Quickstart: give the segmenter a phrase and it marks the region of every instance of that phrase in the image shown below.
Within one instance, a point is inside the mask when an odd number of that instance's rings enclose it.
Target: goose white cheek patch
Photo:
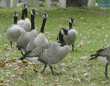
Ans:
[[[46,17],[43,13],[43,16],[41,17]]]
[[[71,18],[69,22],[72,23]]]
[[[34,15],[32,11],[31,10],[31,15]]]
[[[62,30],[61,29],[61,34],[64,35],[64,31]]]

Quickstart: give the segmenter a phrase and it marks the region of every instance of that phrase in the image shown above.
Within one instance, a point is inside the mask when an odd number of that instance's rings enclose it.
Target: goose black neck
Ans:
[[[25,10],[24,8],[25,17],[28,18],[27,7]]]
[[[22,10],[22,14],[21,19],[24,20],[24,10]]]
[[[17,18],[19,17],[14,17],[14,24],[17,24]]]
[[[34,15],[31,15],[31,30],[35,29],[34,22]]]
[[[69,22],[69,29],[72,29],[72,23]]]
[[[47,18],[44,18],[43,21],[42,26],[40,32],[44,33],[44,29]]]

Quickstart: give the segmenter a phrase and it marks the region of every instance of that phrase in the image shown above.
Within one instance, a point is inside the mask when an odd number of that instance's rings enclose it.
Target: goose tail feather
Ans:
[[[92,54],[91,57],[93,57],[88,60],[96,59],[97,58],[97,54]]]

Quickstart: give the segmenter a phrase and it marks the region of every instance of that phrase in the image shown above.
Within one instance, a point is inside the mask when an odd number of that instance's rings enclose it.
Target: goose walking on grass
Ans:
[[[62,44],[54,42],[52,43],[46,43],[40,46],[39,46],[32,50],[27,52],[25,55],[22,55],[24,56],[19,59],[21,60],[26,59],[26,58],[31,61],[35,62],[37,64],[41,65],[45,65],[43,70],[40,72],[43,73],[44,72],[46,67],[48,66],[46,65],[49,65],[52,73],[53,74],[55,75],[56,74],[60,75],[59,74],[54,72],[52,67],[51,64],[55,64],[62,60],[67,55],[69,51],[69,49],[68,44],[67,46],[64,40],[60,43]],[[62,32],[64,32],[65,35],[69,36],[67,32],[69,32],[65,29],[63,29]]]
[[[22,56],[23,54],[22,50],[24,50],[26,53],[26,49],[27,45],[29,42],[30,41],[35,37],[37,37],[37,30],[35,29],[34,22],[34,18],[36,14],[37,16],[37,11],[36,13],[35,9],[32,9],[31,14],[31,31],[30,32],[26,32],[19,37],[17,43],[17,47],[21,52]]]
[[[25,30],[22,28],[18,26],[20,25],[17,25],[18,12],[15,11],[13,14],[14,18],[14,24],[10,25],[6,32],[6,36],[10,42],[11,49],[12,47],[12,42],[17,42],[18,38],[24,33],[25,33]]]
[[[57,37],[58,42],[61,43],[62,40],[66,40],[65,41],[68,45],[72,45],[72,51],[76,50],[75,49],[75,48],[74,44],[77,38],[77,31],[76,30],[72,28],[72,23],[75,23],[76,24],[75,20],[73,19],[75,18],[71,18],[69,22],[69,29],[67,29],[68,31],[68,33],[70,36],[65,35],[61,34],[61,29],[58,36]]]
[[[106,63],[105,68],[105,72],[104,73],[107,80],[109,80],[108,75],[107,68],[110,63],[110,46],[106,46],[105,48],[99,50],[94,54],[91,55],[92,58],[88,59],[90,60],[94,59],[98,59]]]
[[[27,8],[28,7],[26,3],[24,3],[22,7],[22,13],[21,20],[16,23],[21,27],[27,32],[31,31],[31,23],[28,17]],[[25,19],[24,21],[24,17],[25,15]]]
[[[40,32],[39,32],[38,36],[29,42],[26,48],[26,51],[30,51],[37,47],[46,43],[48,43],[48,41],[46,37],[45,39],[44,33],[44,29],[46,21],[48,16],[46,12],[44,12],[42,18],[43,16],[43,21]]]
[[[60,61],[65,58],[65,57],[68,53],[69,52],[69,48],[67,44],[66,46],[66,43],[62,45],[58,43],[54,42],[52,43],[46,43],[43,45],[36,48],[31,51],[28,51],[24,56],[19,59],[21,60],[26,59],[26,58],[36,63],[41,65],[45,65],[43,70],[40,72],[43,73],[44,72],[46,67],[48,66],[46,65],[49,65],[52,73],[53,75],[57,75],[55,74],[59,75],[59,74],[53,71],[53,66],[52,68],[51,64],[55,64],[59,62]]]

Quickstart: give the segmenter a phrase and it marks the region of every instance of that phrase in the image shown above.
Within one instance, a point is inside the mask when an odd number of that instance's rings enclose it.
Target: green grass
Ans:
[[[97,60],[89,61],[90,55],[94,53],[99,49],[105,47],[105,46],[110,44],[110,27],[109,29],[110,24],[110,20],[109,15],[106,15],[95,13],[94,10],[83,9],[75,8],[69,8],[65,10],[64,9],[52,8],[46,9],[48,8],[35,8],[39,14],[39,15],[35,17],[35,26],[38,27],[38,32],[39,32],[42,22],[42,13],[47,11],[48,17],[45,28],[45,35],[51,43],[53,41],[57,42],[56,38],[58,34],[60,29],[63,27],[68,28],[69,20],[72,16],[74,18],[76,22],[76,26],[72,27],[75,28],[78,33],[78,37],[75,43],[75,49],[74,53],[71,46],[69,47],[70,49],[68,54],[65,59],[64,59],[60,62],[57,64],[51,65],[56,68],[54,70],[62,74],[59,76],[55,76],[51,74],[51,70],[47,67],[45,72],[45,75],[39,74],[35,74],[43,69],[43,65],[39,65],[29,64],[29,61],[25,60],[27,62],[19,62],[19,58],[21,57],[21,53],[17,50],[16,45],[16,44],[13,45],[13,49],[10,49],[10,45],[9,42],[6,37],[6,30],[8,29],[9,25],[13,24],[13,18],[12,14],[14,11],[18,11],[19,15],[19,19],[17,20],[20,20],[21,16],[21,9],[15,8],[10,8],[6,9],[0,8],[0,35],[1,33],[0,42],[0,78],[0,83],[5,84],[20,86],[28,86],[26,85],[33,86],[46,86],[44,85],[51,86],[63,85],[66,86],[89,86],[90,84],[94,84],[90,86],[105,86],[110,84],[106,79],[103,73],[104,73],[105,67],[105,63],[102,62]],[[32,8],[32,7],[28,9],[29,19],[30,17],[30,12]],[[33,70],[36,66],[37,71],[33,71]],[[89,74],[85,77],[84,75],[85,73]],[[108,69],[109,76],[110,78],[110,72]],[[85,59],[81,59],[81,57],[85,57]],[[7,57],[8,58],[10,59],[6,61]]]

